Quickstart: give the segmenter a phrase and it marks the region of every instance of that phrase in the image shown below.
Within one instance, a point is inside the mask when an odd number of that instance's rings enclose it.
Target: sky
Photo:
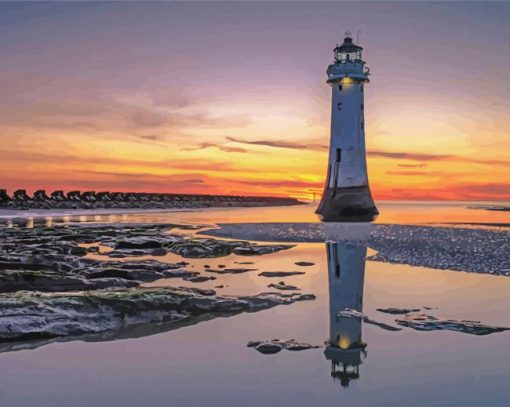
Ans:
[[[305,199],[320,197],[326,173],[332,91],[326,83],[326,69],[333,59],[333,49],[348,29],[363,48],[363,57],[371,71],[371,81],[365,88],[365,122],[369,178],[374,198],[384,200],[510,200],[510,40],[510,3],[472,2],[311,2],[180,2],[52,2],[0,2],[0,189],[129,191],[289,196]]]

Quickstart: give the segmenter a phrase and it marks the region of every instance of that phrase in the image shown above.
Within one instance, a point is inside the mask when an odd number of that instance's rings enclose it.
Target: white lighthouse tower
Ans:
[[[362,48],[353,42],[348,31],[343,43],[334,50],[334,63],[327,68],[328,82],[332,89],[332,107],[330,144],[328,170],[325,186],[321,201],[316,211],[323,221],[329,222],[372,221],[378,213],[371,194],[368,181],[366,160],[364,107],[364,85],[369,82],[369,69],[365,67],[365,63],[362,59]]]

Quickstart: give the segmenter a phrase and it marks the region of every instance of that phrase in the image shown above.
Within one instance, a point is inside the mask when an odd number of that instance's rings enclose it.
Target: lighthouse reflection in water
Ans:
[[[348,386],[351,380],[359,379],[360,374],[360,366],[364,357],[366,357],[366,345],[362,339],[362,322],[363,292],[365,265],[367,250],[366,240],[371,230],[371,224],[334,225],[330,224],[326,234],[328,238],[326,244],[329,286],[329,308],[330,318],[329,339],[324,353],[327,360],[331,361],[331,376],[344,387]]]

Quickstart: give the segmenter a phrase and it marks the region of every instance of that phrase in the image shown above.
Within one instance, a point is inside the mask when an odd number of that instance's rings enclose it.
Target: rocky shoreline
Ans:
[[[235,207],[283,206],[304,204],[295,198],[283,197],[233,196],[223,195],[206,195],[155,193],[121,192],[70,191],[66,193],[60,189],[47,195],[46,190],[36,190],[31,197],[24,189],[15,190],[11,197],[5,189],[0,189],[0,209],[28,210],[33,209],[153,209]]]
[[[176,288],[138,288],[127,290],[101,290],[85,292],[53,294],[30,292],[19,292],[15,295],[0,295],[0,342],[14,342],[79,336],[114,331],[146,323],[180,322],[205,315],[210,319],[215,317],[235,315],[244,312],[255,312],[279,305],[287,305],[295,302],[313,299],[310,295],[295,294],[263,293],[253,296],[219,296],[213,290],[205,291],[178,287]]]
[[[438,269],[482,273],[505,276],[510,276],[510,231],[506,230],[432,226],[375,224],[370,226],[370,230],[363,239],[368,246],[378,251],[367,260],[401,264]],[[233,239],[248,239],[257,241],[306,242],[324,242],[333,233],[337,240],[352,240],[356,234],[346,228],[357,228],[355,224],[344,226],[332,233],[335,224],[307,223],[240,223],[236,224],[219,224],[220,228],[201,232],[209,236],[226,237]]]
[[[149,282],[164,278],[180,278],[191,281],[200,276],[199,272],[186,270],[188,263],[184,261],[173,263],[145,259],[128,260],[134,258],[147,256],[158,257],[168,254],[176,254],[184,259],[225,257],[231,254],[242,256],[258,256],[288,249],[294,245],[282,244],[264,245],[243,241],[230,241],[211,238],[200,238],[176,232],[180,230],[194,230],[196,226],[169,224],[119,224],[115,225],[79,224],[42,228],[0,228],[0,293],[28,290],[48,292],[104,289],[105,288],[130,288],[138,286],[143,282]],[[214,270],[209,268],[204,271],[212,273],[239,273],[257,269],[230,269]],[[93,253],[94,258],[86,257]]]
[[[225,257],[233,254],[244,257],[265,255],[294,247],[287,244],[257,244],[246,241],[234,241],[195,237],[192,232],[200,226],[166,224],[72,224],[49,227],[21,228],[0,228],[0,341],[9,344],[0,348],[13,349],[12,342],[36,341],[41,344],[54,339],[65,340],[86,335],[104,335],[144,324],[164,323],[167,329],[172,329],[171,324],[195,323],[199,320],[256,311],[296,302],[316,299],[312,294],[268,292],[250,296],[223,296],[211,289],[176,287],[146,288],[141,284],[162,279],[180,279],[194,284],[216,279],[216,277],[187,269],[189,263],[183,260],[175,262],[161,262],[152,258],[172,254],[184,259]],[[203,272],[236,274],[257,269],[204,268]]]

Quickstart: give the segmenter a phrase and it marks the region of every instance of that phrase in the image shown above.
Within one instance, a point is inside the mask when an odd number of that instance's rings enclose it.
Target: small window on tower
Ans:
[[[340,265],[337,263],[335,266],[335,275],[336,277],[340,277]]]
[[[337,163],[341,161],[341,149],[338,149],[337,147],[336,152],[336,161]]]
[[[360,107],[363,112],[364,109],[364,104],[360,104],[362,105]]]
[[[337,105],[337,109],[340,110],[341,110],[342,106],[342,103],[338,103]]]
[[[339,85],[338,88],[341,93],[342,90],[342,85]]]
[[[361,125],[361,129],[364,129],[364,122],[361,122],[360,127]]]
[[[364,87],[361,83],[360,87],[360,91],[363,92],[363,89]]]

